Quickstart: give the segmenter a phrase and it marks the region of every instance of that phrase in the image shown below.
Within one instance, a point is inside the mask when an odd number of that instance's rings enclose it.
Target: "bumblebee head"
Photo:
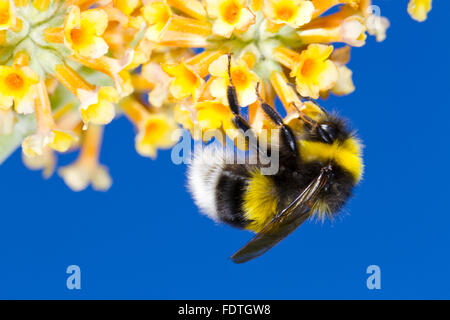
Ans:
[[[323,113],[317,120],[305,121],[304,136],[300,141],[300,154],[302,159],[307,162],[318,162],[324,165],[330,164],[334,166],[338,166],[350,174],[357,183],[361,178],[363,173],[362,146],[359,140],[356,136],[354,132],[350,131],[344,120],[336,116]]]
[[[305,123],[305,139],[311,141],[315,141],[327,144],[333,144],[336,142],[342,143],[352,136],[352,134],[347,127],[345,121],[335,116],[324,114],[319,120],[311,123]]]

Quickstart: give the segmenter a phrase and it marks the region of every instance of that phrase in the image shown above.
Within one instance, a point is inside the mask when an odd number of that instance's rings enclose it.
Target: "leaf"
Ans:
[[[8,135],[0,135],[0,164],[2,164],[21,144],[24,138],[31,134],[35,132],[36,128],[36,123],[34,115],[29,115],[25,116],[18,116],[18,121],[16,124],[12,133]]]

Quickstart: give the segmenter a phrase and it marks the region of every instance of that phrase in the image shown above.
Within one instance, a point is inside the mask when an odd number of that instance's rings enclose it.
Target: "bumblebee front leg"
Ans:
[[[261,107],[265,114],[273,121],[275,125],[279,127],[281,131],[281,137],[282,141],[293,153],[296,157],[298,154],[298,149],[297,145],[296,138],[290,127],[284,123],[282,118],[277,111],[270,106],[270,105],[263,101],[259,94],[258,87],[257,89],[258,98],[261,102]]]
[[[246,134],[246,138],[248,138],[250,147],[260,153],[262,152],[257,141],[257,137],[248,121],[241,115],[240,110],[241,106],[240,106],[238,101],[236,89],[233,83],[231,75],[231,54],[228,54],[228,73],[230,84],[227,88],[227,98],[229,107],[234,117],[233,117],[232,121],[235,127],[241,130]]]
[[[257,93],[259,98],[261,102],[262,109],[268,116],[281,130],[281,135],[282,143],[290,149],[291,153],[296,158],[298,154],[298,150],[295,136],[292,131],[290,127],[284,124],[282,117],[269,105],[263,101],[259,95],[258,88],[256,88]],[[234,116],[233,121],[234,125],[245,132],[247,132],[249,129],[255,137],[256,137],[249,123],[241,116],[240,111],[240,106],[238,101],[237,94],[232,78],[231,73],[231,54],[228,54],[228,73],[230,84],[227,88],[227,97],[230,109]],[[255,148],[260,152],[261,152],[260,148],[256,144]],[[253,141],[257,141],[253,139]]]
[[[234,87],[231,75],[231,53],[228,56],[228,72],[230,84],[227,88],[227,96],[228,102],[230,109],[234,116],[233,121],[234,125],[239,129],[243,130],[245,132],[252,129],[249,123],[241,116],[240,111],[240,106],[238,101],[237,94],[235,87]]]

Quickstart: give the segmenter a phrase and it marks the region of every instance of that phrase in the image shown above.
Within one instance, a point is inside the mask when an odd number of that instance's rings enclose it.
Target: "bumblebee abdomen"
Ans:
[[[233,161],[227,161],[223,155],[212,148],[206,148],[197,154],[188,172],[189,188],[196,203],[204,214],[216,221],[225,223],[231,226],[258,232],[275,216],[277,209],[277,194],[273,180],[270,176],[263,176],[258,167],[241,164],[233,164]]]
[[[277,212],[279,200],[276,186],[272,177],[263,175],[259,170],[255,170],[249,179],[247,188],[243,198],[243,205],[245,216],[249,223],[246,227],[246,229],[256,232],[260,232],[275,216]]]
[[[245,215],[243,211],[243,199],[244,193],[247,187],[249,173],[244,165],[230,165],[233,161],[228,161],[222,150],[209,146],[196,151],[194,159],[188,170],[188,186],[196,204],[205,215],[218,222],[224,222],[234,227],[245,228],[249,222],[245,219]]]

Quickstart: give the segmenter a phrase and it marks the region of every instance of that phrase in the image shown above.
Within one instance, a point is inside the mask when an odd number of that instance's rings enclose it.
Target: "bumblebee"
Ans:
[[[262,255],[277,244],[291,233],[310,217],[317,215],[321,217],[336,215],[349,199],[356,184],[360,181],[363,171],[362,146],[354,132],[350,131],[344,120],[323,110],[314,119],[299,111],[303,129],[293,128],[285,123],[276,110],[261,100],[261,108],[279,129],[279,144],[276,148],[279,152],[279,169],[274,175],[264,175],[262,171],[263,165],[258,163],[254,164],[245,163],[239,164],[228,161],[227,156],[222,156],[210,148],[203,148],[195,155],[194,160],[188,170],[188,185],[193,198],[200,210],[214,220],[235,227],[255,232],[254,238],[232,256],[231,260],[236,263],[243,263]],[[236,127],[244,131],[253,130],[241,114],[235,89],[229,74],[230,84],[227,89],[227,96],[230,108],[234,116],[233,122]]]

